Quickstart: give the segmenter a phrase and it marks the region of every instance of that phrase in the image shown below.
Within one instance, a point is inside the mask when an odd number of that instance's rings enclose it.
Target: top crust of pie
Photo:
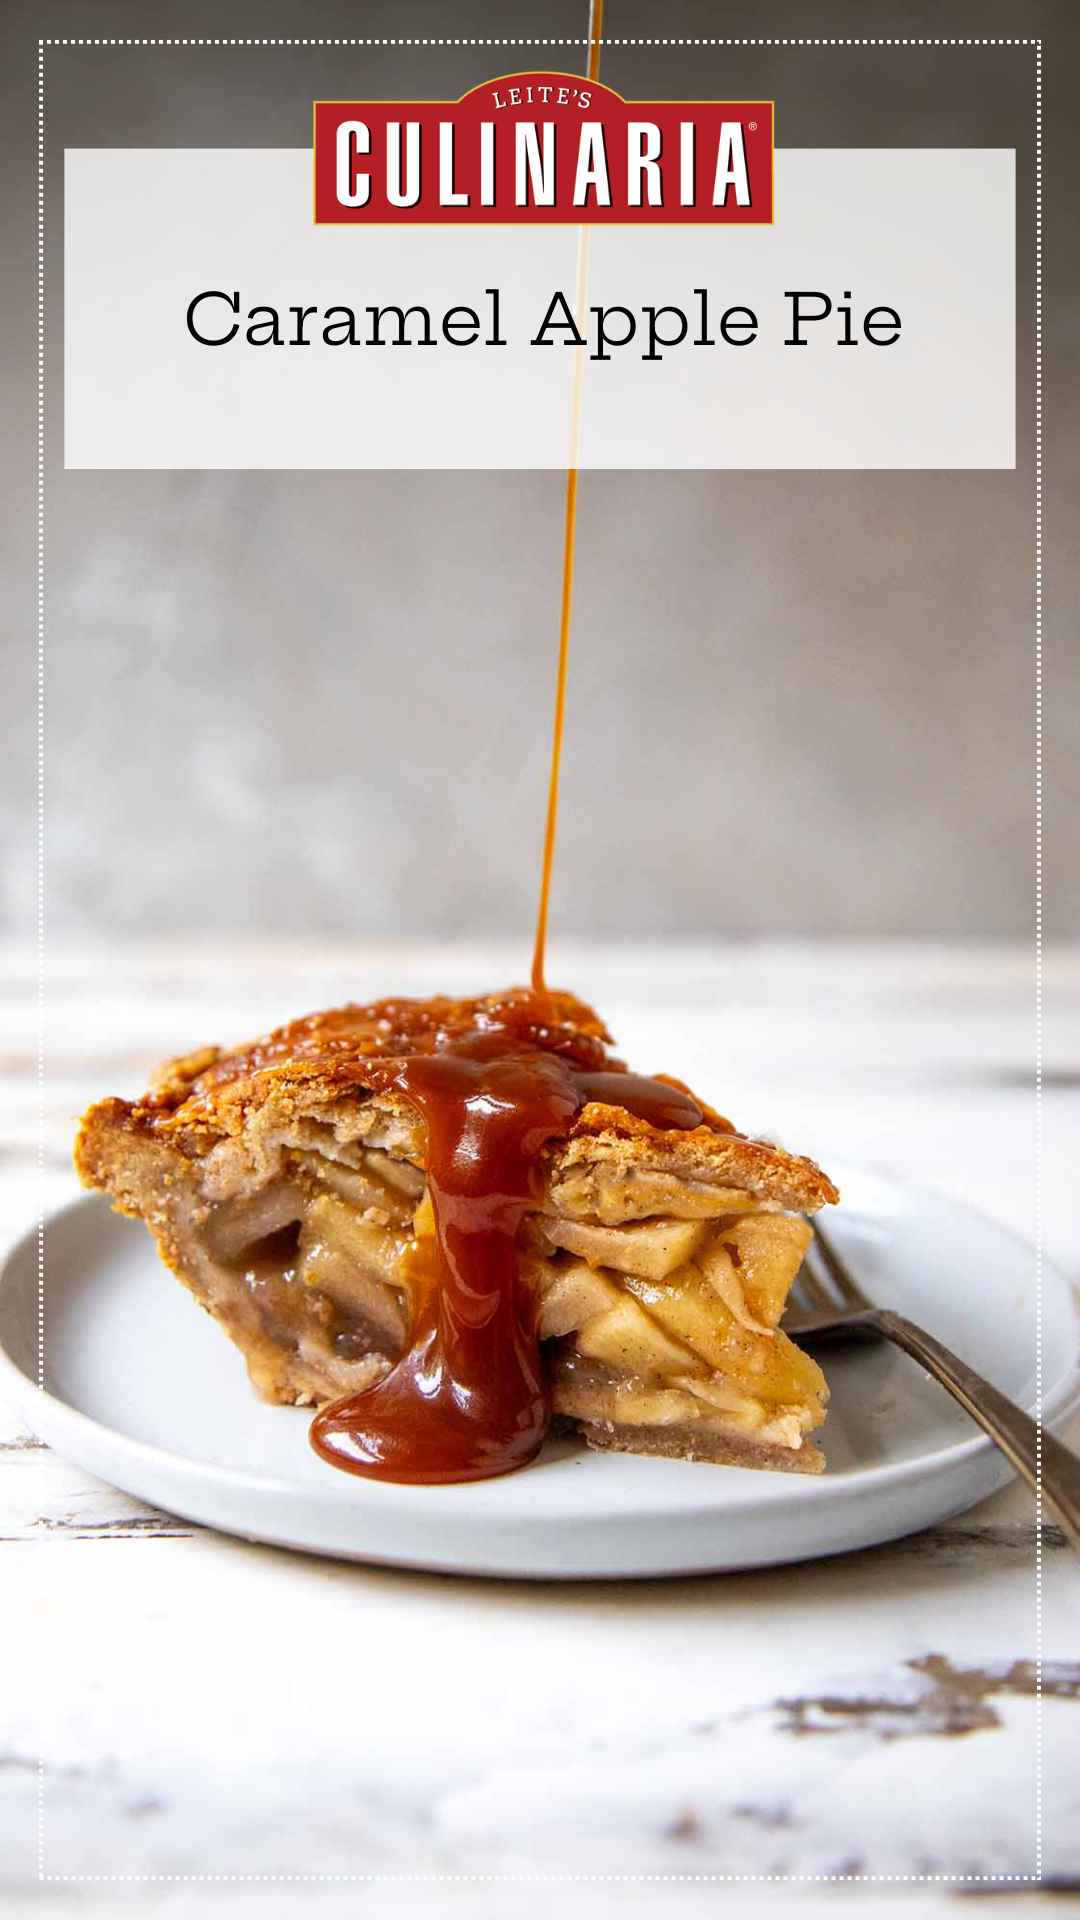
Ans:
[[[391,1082],[395,1056],[435,1049],[449,1038],[501,1023],[524,994],[514,990],[473,1000],[388,1000],[313,1013],[233,1051],[210,1047],[168,1062],[158,1071],[146,1096],[134,1103],[113,1099],[100,1102],[86,1114],[75,1153],[77,1166],[87,1184],[105,1184],[121,1137],[136,1137],[188,1159],[228,1162],[235,1179],[237,1150],[267,1164],[283,1135],[307,1124],[332,1147],[362,1140],[423,1167],[425,1148],[422,1118]],[[659,1129],[615,1104],[588,1103],[545,1159],[545,1183],[552,1194],[562,1183],[594,1173],[626,1179],[645,1172],[743,1190],[779,1208],[811,1212],[839,1198],[835,1186],[814,1162],[763,1140],[749,1139],[696,1097],[704,1122],[691,1130]],[[550,1019],[538,1037],[541,1044],[614,1074],[626,1067],[607,1052],[608,1033],[594,1011],[570,994],[550,994]]]

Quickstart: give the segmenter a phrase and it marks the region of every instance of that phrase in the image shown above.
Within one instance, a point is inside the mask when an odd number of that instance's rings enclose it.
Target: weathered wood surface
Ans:
[[[1035,1540],[1031,1499],[1016,1487],[953,1522],[893,1546],[797,1570],[642,1585],[516,1587],[332,1565],[222,1539],[116,1493],[43,1448],[0,1408],[0,1569],[7,1675],[0,1750],[0,1884],[30,1888],[43,1870],[53,1911],[95,1915],[139,1881],[155,1911],[212,1911],[248,1886],[263,1913],[294,1912],[300,1874],[316,1913],[354,1912],[376,1874],[379,1913],[539,1914],[554,1896],[543,1875],[583,1876],[556,1894],[567,1912],[650,1914],[658,1876],[677,1875],[685,1910],[714,1912],[717,1876],[860,1875],[925,1879],[920,1910],[951,1900],[951,1876],[1030,1889],[1032,1874],[1080,1882],[1080,1649],[1076,1628],[1080,1570],[1053,1527],[1042,1531],[1043,1678],[1037,1698]],[[740,1119],[829,1157],[860,1158],[936,1184],[1031,1233],[1035,1211],[1032,957],[1017,950],[747,946],[719,950],[559,954],[560,973],[598,1000],[634,1060],[684,1073]],[[136,1090],[156,1056],[212,1037],[233,1038],[305,1006],[387,990],[464,989],[520,971],[520,957],[478,951],[231,949],[53,954],[48,965],[42,1191],[49,1208],[76,1191],[68,1160],[73,1118],[93,1094]],[[1047,1251],[1070,1272],[1080,1271],[1080,1186],[1073,1171],[1080,1096],[1080,958],[1055,952],[1048,961],[1043,1212]],[[6,1244],[34,1217],[38,1190],[33,955],[9,950],[0,1007],[0,1231]],[[816,1883],[797,1892],[802,1913],[838,1896]],[[766,1907],[788,1891],[754,1881]]]

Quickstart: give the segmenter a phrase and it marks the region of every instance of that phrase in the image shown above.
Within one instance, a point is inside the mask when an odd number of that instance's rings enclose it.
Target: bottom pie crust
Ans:
[[[696,1422],[658,1426],[613,1422],[591,1422],[556,1414],[553,1431],[582,1438],[595,1450],[643,1454],[716,1464],[817,1475],[825,1469],[826,1459],[820,1448],[806,1440],[796,1449],[710,1428]]]

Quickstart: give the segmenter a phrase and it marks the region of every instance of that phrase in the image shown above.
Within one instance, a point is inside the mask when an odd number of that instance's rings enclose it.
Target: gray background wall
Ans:
[[[63,144],[305,145],[314,94],[454,95],[507,64],[507,49],[54,49],[49,54],[48,826],[50,924],[54,935],[218,929],[483,935],[527,930],[535,899],[558,604],[562,490],[559,475],[65,474],[61,468],[61,151]],[[1019,172],[1019,463],[1015,474],[588,474],[582,484],[579,570],[555,919],[576,934],[888,933],[1027,934],[1032,920],[1032,647],[1031,282],[1032,52],[1014,49],[608,49],[603,74],[623,92],[775,94],[781,145],[1015,145]],[[1078,260],[1069,199],[1080,171],[1075,113],[1076,43],[1071,5],[912,7],[675,5],[608,0],[610,34],[1039,33],[1048,35],[1047,533],[1050,547],[1047,890],[1051,932],[1080,929],[1080,888],[1073,854],[1080,710],[1075,677]],[[0,766],[7,924],[29,925],[33,895],[30,683],[33,387],[32,41],[36,34],[577,34],[584,16],[578,0],[531,8],[376,4],[143,6],[12,6],[4,246],[13,310],[2,353],[16,438],[8,455],[8,749]]]

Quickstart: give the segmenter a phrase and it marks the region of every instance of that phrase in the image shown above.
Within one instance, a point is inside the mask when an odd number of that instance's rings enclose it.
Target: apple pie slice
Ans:
[[[513,991],[472,1001],[387,1001],[312,1015],[232,1053],[212,1048],[166,1064],[142,1101],[103,1100],[85,1115],[75,1152],[80,1176],[150,1227],[163,1259],[242,1350],[254,1388],[267,1400],[319,1407],[312,1438],[323,1456],[350,1470],[405,1480],[464,1479],[505,1471],[535,1455],[552,1416],[597,1447],[813,1473],[825,1464],[810,1436],[822,1423],[827,1390],[820,1368],[779,1329],[780,1317],[812,1231],[805,1216],[839,1196],[813,1162],[741,1134],[676,1081],[637,1077],[611,1056],[599,1017],[570,995]]]

